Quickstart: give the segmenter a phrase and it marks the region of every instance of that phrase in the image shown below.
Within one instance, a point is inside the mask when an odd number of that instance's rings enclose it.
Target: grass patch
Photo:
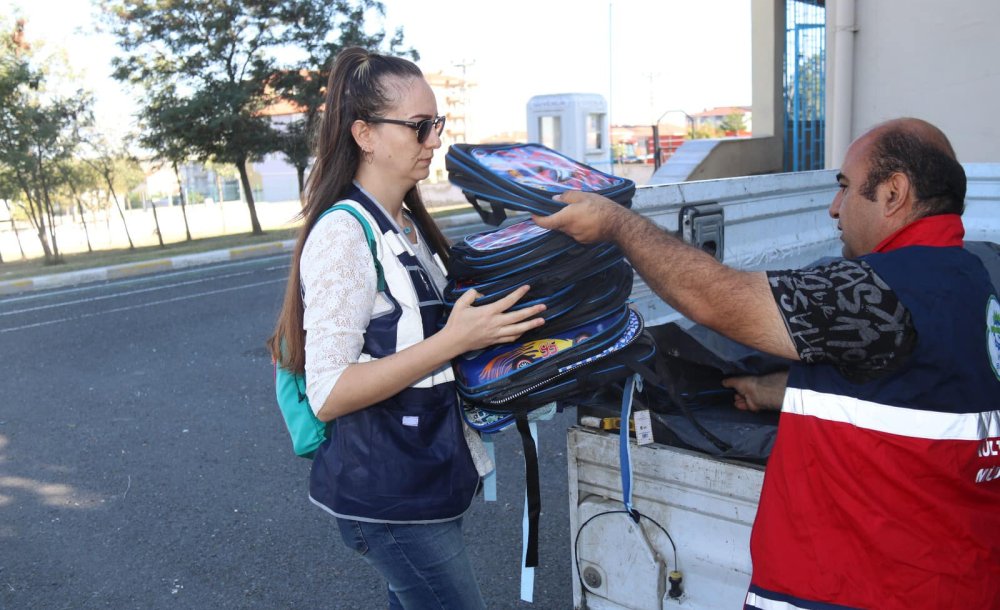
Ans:
[[[249,233],[210,237],[165,244],[163,248],[157,245],[128,248],[99,250],[88,253],[76,253],[64,255],[62,263],[49,265],[41,257],[25,260],[4,261],[0,266],[0,281],[12,280],[129,263],[140,262],[162,258],[286,240],[294,238],[296,229],[267,230],[262,236]]]
[[[235,234],[200,238],[187,241],[168,243],[161,247],[157,245],[137,247],[133,249],[124,248],[95,250],[94,252],[64,254],[61,263],[49,265],[40,257],[23,260],[5,260],[0,266],[0,281],[13,280],[116,265],[146,261],[169,257],[287,240],[295,237],[297,228],[268,230],[262,235],[255,236],[251,233]],[[439,218],[470,212],[472,208],[466,205],[429,207],[432,216]]]

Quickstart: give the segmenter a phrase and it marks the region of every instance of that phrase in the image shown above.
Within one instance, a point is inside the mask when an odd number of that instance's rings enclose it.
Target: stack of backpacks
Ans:
[[[464,402],[466,422],[480,432],[495,432],[516,424],[525,445],[529,526],[525,566],[537,566],[537,518],[540,511],[536,456],[527,421],[530,412],[552,403],[572,403],[575,398],[583,398],[603,387],[641,373],[656,354],[656,344],[644,329],[642,317],[628,306],[634,272],[617,247],[606,243],[583,245],[560,232],[545,230],[528,218],[497,229],[468,236],[451,248],[449,282],[444,295],[446,305],[453,306],[465,291],[474,289],[480,294],[475,305],[495,302],[526,283],[532,287],[514,309],[545,303],[545,324],[509,343],[462,355],[453,361],[458,390]],[[629,208],[635,189],[634,183],[577,162],[539,144],[452,145],[445,158],[450,181],[460,188],[487,224],[500,225],[508,209],[542,215],[554,214],[565,205],[551,199],[555,194],[569,190],[593,191]]]

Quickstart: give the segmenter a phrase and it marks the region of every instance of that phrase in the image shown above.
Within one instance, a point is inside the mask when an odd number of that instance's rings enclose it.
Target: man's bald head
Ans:
[[[896,173],[904,173],[914,189],[915,199],[914,208],[920,217],[941,214],[963,214],[966,189],[966,176],[950,142],[943,132],[935,126],[923,120],[914,118],[901,118],[877,125],[862,137],[871,140],[868,149],[868,173],[861,192],[867,199],[874,200],[877,187]]]

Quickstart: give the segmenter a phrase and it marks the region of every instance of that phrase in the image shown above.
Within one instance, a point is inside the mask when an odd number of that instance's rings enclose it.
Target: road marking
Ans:
[[[17,314],[34,312],[66,306],[74,305],[145,293],[171,288],[207,282],[253,274],[258,271],[252,270],[233,273],[218,275],[197,279],[123,292],[117,292],[113,294],[96,296],[63,302],[40,305],[18,310],[0,311],[0,317]],[[273,271],[282,267],[268,267],[262,271]],[[76,292],[84,289],[80,288],[74,291],[64,291],[67,293]],[[48,296],[54,296],[50,292]]]
[[[129,306],[110,309],[102,311],[40,322],[8,328],[0,329],[0,334],[14,331],[40,327],[59,323],[75,321],[88,318],[160,305],[229,292],[277,283],[287,283],[286,277],[272,280],[198,293]]]
[[[204,273],[213,269],[222,269],[228,267],[242,267],[261,262],[267,262],[273,259],[287,259],[287,256],[269,256],[252,259],[213,264],[210,268],[206,266],[194,266],[133,278],[108,279],[106,283],[96,282],[80,285],[69,288],[48,290],[44,292],[34,292],[8,298],[0,298],[0,303],[10,303],[31,300],[37,300],[55,296],[97,290],[111,286],[123,286],[140,283],[146,283],[162,278]],[[276,266],[263,268],[267,271],[290,267],[288,260],[283,260],[284,264]]]

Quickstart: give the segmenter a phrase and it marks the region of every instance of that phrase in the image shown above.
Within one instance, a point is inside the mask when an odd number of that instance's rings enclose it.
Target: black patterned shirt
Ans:
[[[847,378],[859,383],[872,380],[896,369],[913,350],[916,340],[916,332],[909,313],[892,289],[874,271],[867,263],[859,260],[839,260],[832,263],[808,269],[768,272],[767,276],[774,297],[800,358],[806,364],[832,364]]]

